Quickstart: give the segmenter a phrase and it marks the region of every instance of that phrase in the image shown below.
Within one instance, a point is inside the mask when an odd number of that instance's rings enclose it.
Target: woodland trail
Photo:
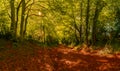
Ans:
[[[9,47],[9,48],[0,52],[0,71],[120,71],[120,54],[110,54],[106,56],[102,56],[97,54],[98,53],[92,53],[83,51],[79,51],[68,48],[64,46],[59,46],[56,48],[41,48],[38,46],[33,44],[29,44],[29,46],[25,47],[25,46],[18,48],[14,49]]]

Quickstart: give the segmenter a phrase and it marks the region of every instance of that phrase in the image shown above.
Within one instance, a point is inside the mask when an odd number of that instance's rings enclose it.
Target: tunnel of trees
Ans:
[[[71,44],[76,45],[84,43],[88,45],[95,45],[99,43],[110,44],[115,41],[115,42],[119,42],[120,34],[120,4],[118,0],[1,0],[0,3],[1,3],[0,12],[0,37],[2,38],[19,40],[18,39],[19,37],[20,41],[23,41],[25,39],[31,39],[36,40],[40,42],[44,42],[47,44]]]
[[[0,71],[55,71],[107,71],[119,71],[120,69],[120,0],[0,0]],[[105,55],[106,54],[107,55],[103,57],[100,55]]]

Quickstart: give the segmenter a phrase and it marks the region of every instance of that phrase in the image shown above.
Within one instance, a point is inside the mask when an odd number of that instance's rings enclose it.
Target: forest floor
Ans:
[[[66,46],[60,45],[56,47],[52,48],[42,48],[39,46],[35,44],[31,43],[25,43],[20,45],[16,47],[15,46],[13,47],[12,43],[8,41],[4,43],[1,40],[0,43],[0,71],[120,71],[120,54],[112,54],[102,55],[98,54],[99,50],[95,50],[91,52],[89,52],[82,50],[76,50],[69,48]]]

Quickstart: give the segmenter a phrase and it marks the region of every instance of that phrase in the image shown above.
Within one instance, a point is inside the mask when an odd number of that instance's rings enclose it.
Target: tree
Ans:
[[[96,41],[97,28],[96,30],[97,27],[98,26],[96,26],[98,22],[97,23],[98,19],[98,18],[100,14],[100,13],[102,10],[102,9],[105,5],[104,1],[100,0],[97,0],[96,4],[95,13],[93,19],[92,34],[92,44],[94,45]]]
[[[23,0],[22,3],[22,8],[21,12],[22,10],[21,14],[21,18],[20,29],[20,35],[22,41],[23,39],[23,35],[24,37],[23,33],[24,27],[25,21],[24,23],[25,17],[25,0]]]
[[[89,26],[88,28],[89,22],[89,18],[90,6],[90,0],[87,0],[87,4],[86,15],[86,36],[85,41],[88,46],[89,41],[88,37],[89,33],[88,30]]]
[[[14,6],[15,0],[10,0],[10,4],[11,14],[11,18],[10,16],[11,20],[11,25],[10,29],[14,37],[15,35],[16,37],[16,32],[15,29],[16,31],[15,27],[16,23],[15,25],[15,17],[16,19],[15,14],[15,4]]]
[[[20,35],[21,39],[23,39],[25,35],[27,26],[28,16],[29,18],[29,13],[31,9],[31,7],[34,3],[34,0],[33,1],[31,4],[31,0],[26,0],[28,1],[22,0],[20,0],[16,2],[15,0],[10,0],[10,6],[11,12],[10,16],[11,20],[11,27],[10,27],[12,32],[14,33],[12,33],[15,37],[19,37],[17,36],[18,30],[17,31],[18,27],[19,20],[21,20],[20,25]],[[19,16],[19,12],[21,11],[21,13]],[[21,7],[21,10],[20,9]]]
[[[82,23],[83,19],[82,15],[83,13],[83,8],[82,10],[83,6],[83,0],[81,0],[80,5],[80,42],[82,42],[82,27],[83,21]]]

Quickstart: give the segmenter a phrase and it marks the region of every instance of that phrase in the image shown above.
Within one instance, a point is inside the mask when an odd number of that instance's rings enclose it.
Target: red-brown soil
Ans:
[[[82,50],[77,50],[71,49],[65,46],[60,45],[54,48],[42,48],[34,44],[29,43],[25,45],[27,46],[22,45],[18,47],[20,48],[12,48],[12,46],[10,43],[9,46],[6,46],[6,49],[0,51],[0,71],[120,71],[120,55],[118,54],[111,54],[104,56],[102,56],[96,53],[98,52],[96,50],[93,54],[93,52],[86,52]]]

